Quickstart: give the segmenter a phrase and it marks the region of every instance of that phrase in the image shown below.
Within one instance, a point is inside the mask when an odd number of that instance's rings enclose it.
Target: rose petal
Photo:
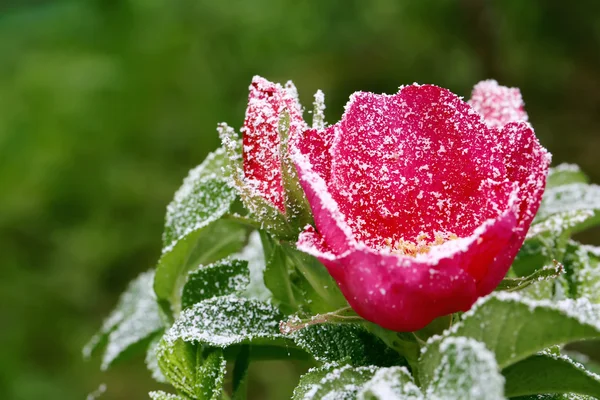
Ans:
[[[485,180],[503,181],[505,177],[504,161],[496,142],[495,134],[488,129],[477,114],[462,100],[447,90],[432,85],[414,86],[403,87],[397,95],[379,95],[368,93],[357,93],[352,96],[342,120],[337,126],[332,149],[332,170],[329,190],[356,237],[372,247],[381,246],[386,239],[397,239],[413,240],[422,233],[428,234],[431,241],[435,231],[450,232],[462,237],[468,236],[484,221],[497,216],[506,203],[506,196],[490,197],[488,193],[479,189]]]
[[[498,283],[506,274],[523,243],[528,229],[539,208],[544,190],[551,157],[547,150],[541,146],[533,130],[529,124],[523,122],[507,124],[499,134],[498,139],[502,144],[507,166],[507,173],[509,180],[519,184],[519,208],[518,223],[507,247],[498,257],[490,269],[490,273],[478,284],[478,292],[482,295],[487,295],[496,287]]]
[[[290,83],[285,88],[255,75],[250,86],[249,100],[243,129],[243,141],[244,169],[245,181],[263,197],[285,213],[284,194],[281,175],[280,146],[280,139],[278,129],[281,114],[284,110],[288,111],[290,118],[290,131],[304,128],[305,124],[302,118],[302,112],[296,96],[295,88]]]
[[[524,105],[519,88],[511,88],[499,85],[496,80],[486,80],[478,83],[473,89],[471,98],[468,103],[485,119],[487,126],[501,128],[509,122],[524,121],[528,121],[528,116],[524,109]]]
[[[352,247],[356,245],[352,232],[346,223],[344,217],[341,213],[336,202],[332,198],[329,192],[324,178],[313,170],[313,165],[310,160],[310,155],[303,154],[300,149],[312,148],[301,144],[305,140],[311,140],[310,136],[303,136],[291,141],[291,155],[297,170],[301,185],[305,193],[307,200],[310,205],[316,225],[321,233],[328,238],[327,242],[328,246],[334,253],[339,254],[343,253]],[[318,151],[317,147],[312,149],[312,151]],[[322,151],[328,151],[324,147]]]

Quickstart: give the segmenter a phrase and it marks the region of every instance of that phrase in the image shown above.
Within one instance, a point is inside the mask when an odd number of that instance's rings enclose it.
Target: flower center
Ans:
[[[428,241],[428,234],[422,233],[418,236],[417,235],[416,241],[412,241],[401,239],[394,241],[391,238],[385,239],[385,246],[393,253],[408,256],[415,257],[419,254],[427,254],[433,246],[440,245],[448,241],[458,239],[457,235],[453,233],[439,232],[434,232],[434,241]]]

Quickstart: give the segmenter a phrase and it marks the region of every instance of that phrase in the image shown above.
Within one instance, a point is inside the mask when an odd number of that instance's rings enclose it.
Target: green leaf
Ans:
[[[587,212],[588,216],[576,225],[569,228],[570,232],[577,232],[595,224],[600,221],[600,186],[581,183],[573,183],[555,187],[546,190],[543,197],[541,205],[535,218],[534,223],[545,220],[553,215],[574,217],[574,213],[583,213]]]
[[[162,391],[153,391],[149,393],[149,395],[150,399],[155,400],[184,400],[186,399],[178,395],[172,394],[167,393]]]
[[[418,370],[418,362],[420,354],[421,344],[413,332],[397,332],[385,329],[373,323],[368,322],[364,324],[368,330],[378,337],[382,339],[387,346],[393,349],[404,357],[413,371]]]
[[[347,303],[333,279],[322,264],[315,258],[299,251],[294,246],[280,243],[265,232],[261,232],[261,237],[267,258],[266,268],[264,274],[265,285],[273,293],[273,298],[277,300],[284,311],[291,313],[301,310],[313,314],[324,313],[345,307]]]
[[[364,384],[357,394],[357,400],[425,400],[421,391],[414,381],[408,370],[404,367],[380,368],[369,381]]]
[[[118,359],[123,358],[127,355],[143,349],[152,335],[163,328],[163,323],[152,287],[155,272],[149,271],[138,276],[135,280],[131,282],[126,290],[121,296],[116,307],[106,320],[99,333],[94,336],[83,350],[85,356],[89,357],[93,351],[103,343],[107,344],[104,352],[101,367],[104,371]]]
[[[172,343],[168,346],[164,346],[164,340],[161,340],[156,351],[158,364],[162,372],[168,381],[179,391],[189,397],[194,398],[195,394],[196,371],[197,365],[197,352],[202,350],[201,346],[199,350],[195,345],[179,340]]]
[[[164,310],[172,310],[175,316],[180,311],[181,305],[180,301],[181,291],[186,280],[188,271],[198,266],[213,263],[238,251],[242,248],[246,240],[246,229],[234,222],[225,220],[219,220],[209,224],[203,228],[195,231],[179,241],[171,250],[163,254],[157,266],[154,287],[157,296]]]
[[[179,391],[187,397],[200,400],[216,400],[221,398],[225,373],[226,365],[222,349],[214,348],[205,348],[178,340],[167,347],[159,345],[157,355],[159,365],[167,380]]]
[[[572,183],[588,183],[588,179],[578,166],[573,164],[561,164],[557,166],[549,169],[546,187],[547,189],[555,187]]]
[[[245,297],[254,298],[263,301],[265,301],[272,298],[272,294],[267,288],[264,283],[264,271],[266,266],[263,248],[261,241],[260,234],[258,231],[253,231],[248,238],[248,244],[238,253],[233,255],[231,257],[248,261],[248,266],[250,278],[250,282],[247,287],[244,293]]]
[[[264,275],[264,281],[266,286],[271,292],[274,298],[279,301],[281,305],[289,311],[297,310],[300,300],[298,299],[301,295],[296,288],[292,285],[291,278],[292,271],[287,261],[287,258],[282,247],[278,245],[274,245],[271,253],[267,260]]]
[[[564,262],[570,289],[570,295],[575,298],[584,297],[588,299],[593,303],[600,303],[600,247],[585,245],[572,241],[570,241],[567,247],[567,251],[563,262]]]
[[[526,240],[537,238],[542,235],[548,236],[557,239],[563,239],[571,235],[574,231],[578,231],[588,226],[588,222],[594,220],[595,214],[593,210],[585,210],[575,210],[562,212],[548,216],[546,219],[533,223],[530,228],[527,234]]]
[[[586,370],[582,365],[575,362],[566,356],[559,356],[545,352],[533,355],[504,369],[502,372],[506,379],[505,392],[508,397],[520,396],[545,393],[576,393],[600,397],[600,376]]]
[[[167,383],[168,381],[160,369],[158,362],[157,355],[157,349],[163,334],[157,334],[153,338],[148,347],[146,354],[145,362],[148,369],[151,373],[152,378],[156,381],[160,383]]]
[[[218,221],[228,211],[236,197],[235,189],[231,188],[225,175],[226,156],[224,150],[220,149],[206,157],[204,162],[191,171],[167,208],[162,255],[157,267],[155,283],[155,292],[165,310],[169,310],[168,303],[176,316],[180,308],[179,297],[181,288],[185,281],[185,273],[198,265],[214,262],[241,249],[245,240],[245,229],[230,221]]]
[[[292,336],[297,345],[308,352],[319,362],[328,363],[336,362],[341,363],[348,363],[355,366],[368,365],[388,366],[402,364],[406,364],[406,361],[390,348],[379,338],[368,331],[362,326],[358,324],[345,323],[341,324],[323,323],[325,324],[310,325],[295,332]]]
[[[229,297],[217,297],[198,303],[183,311],[179,317],[163,338],[161,346],[167,348],[179,340],[215,347],[224,348],[236,344],[275,344],[280,343],[293,345],[292,341],[285,338],[279,331],[279,323],[284,317],[275,306],[252,299]]]
[[[223,349],[206,349],[196,354],[202,354],[202,358],[197,361],[195,387],[196,400],[220,400],[222,396],[224,379],[226,371],[226,362],[223,353]]]
[[[226,259],[210,265],[201,266],[196,270],[188,274],[188,278],[182,290],[182,308],[187,308],[192,305],[201,301],[215,297],[229,295],[244,290],[249,282],[249,270],[247,261],[231,259]]]
[[[293,265],[299,274],[303,278],[299,284],[304,293],[305,303],[306,308],[312,313],[325,313],[349,306],[335,281],[320,261],[314,257],[298,250],[294,245],[286,245],[284,248],[286,253],[290,258]]]
[[[181,186],[175,194],[173,201],[167,207],[165,230],[163,236],[163,244],[164,252],[175,246],[177,242],[194,231],[200,229],[225,214],[235,199],[235,192],[227,183],[224,170],[227,161],[224,149],[219,149],[207,156],[203,163],[191,170]]]
[[[494,354],[487,349],[484,344],[473,339],[462,337],[447,337],[441,341],[438,349],[440,357],[435,365],[427,365],[433,372],[427,383],[426,397],[430,399],[451,400],[455,399],[474,400],[478,399],[495,400],[504,400],[504,380],[499,370]]]
[[[547,280],[553,280],[559,277],[564,271],[563,265],[557,263],[557,265],[544,267],[535,271],[531,274],[525,277],[511,278],[504,278],[495,290],[498,291],[507,291],[509,292],[521,290],[534,283]]]
[[[248,377],[248,370],[250,362],[250,346],[244,344],[241,348],[239,353],[236,358],[233,370],[232,387],[232,400],[246,400]]]
[[[361,387],[371,379],[377,371],[377,367],[370,366],[354,367],[347,365],[342,366],[330,366],[312,369],[302,376],[298,385],[295,389],[292,398],[294,400],[344,399],[356,399],[357,394]]]
[[[464,336],[481,342],[494,353],[499,366],[505,368],[535,353],[553,345],[588,339],[600,338],[600,307],[593,305],[584,298],[576,301],[566,300],[555,303],[546,300],[538,301],[525,298],[514,293],[499,292],[481,299],[467,312],[463,314],[462,320],[441,336],[430,340],[421,356],[419,375],[422,383],[430,382],[433,378],[435,368],[441,363],[442,355],[439,350],[440,342],[446,337],[455,337]]]

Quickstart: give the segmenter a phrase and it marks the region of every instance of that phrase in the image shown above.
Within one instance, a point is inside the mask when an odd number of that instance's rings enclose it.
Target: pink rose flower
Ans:
[[[398,331],[412,331],[421,329],[437,317],[454,312],[468,310],[479,297],[489,294],[502,280],[521,246],[541,200],[550,159],[549,153],[540,145],[526,118],[518,89],[507,89],[490,80],[476,85],[470,105],[446,89],[430,85],[403,86],[394,96],[359,92],[352,95],[340,122],[323,130],[296,131],[291,138],[290,151],[313,214],[316,229],[309,225],[299,237],[298,248],[317,257],[326,267],[355,311],[364,318],[386,328]]]
[[[285,214],[285,196],[282,180],[281,165],[279,124],[284,112],[289,116],[289,135],[307,128],[302,116],[302,109],[297,99],[297,91],[290,81],[283,87],[279,84],[273,83],[259,76],[254,76],[250,87],[249,100],[244,125],[242,129],[243,137],[243,160],[244,182],[258,194]]]

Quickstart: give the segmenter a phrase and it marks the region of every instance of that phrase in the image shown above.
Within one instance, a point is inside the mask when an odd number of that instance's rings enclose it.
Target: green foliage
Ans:
[[[291,313],[299,309],[311,314],[324,313],[345,307],[347,303],[333,279],[321,263],[315,258],[299,251],[292,245],[282,243],[275,239],[265,232],[261,232],[261,237],[266,257],[266,267],[264,273],[264,281],[267,288],[272,292],[274,300],[278,301],[283,310]]]
[[[467,400],[485,399],[490,400],[504,400],[504,379],[500,373],[496,359],[493,353],[488,350],[484,344],[470,338],[460,337],[446,337],[439,343],[439,350],[441,357],[436,365],[427,365],[424,369],[434,369],[431,378],[427,380],[426,397],[432,399],[455,399],[459,398]]]
[[[283,314],[273,305],[256,300],[230,296],[212,298],[196,304],[182,312],[179,317],[165,335],[161,347],[167,348],[180,339],[185,342],[223,348],[236,344],[257,344],[280,343],[284,345],[291,344],[290,340],[284,338],[279,331],[279,323],[283,318]]]
[[[248,369],[251,361],[250,356],[250,346],[246,345],[241,347],[240,351],[236,358],[233,371],[232,384],[232,400],[242,400],[246,398],[247,387],[248,383]]]
[[[423,396],[420,389],[415,383],[409,371],[403,367],[393,367],[389,368],[384,368],[377,370],[371,379],[364,384],[357,394],[357,400],[382,400],[391,399],[414,400],[422,400]]]
[[[145,340],[149,338],[164,327],[152,287],[154,276],[153,270],[142,274],[131,283],[128,288],[122,295],[115,309],[106,320],[99,333],[90,340],[84,349],[84,356],[89,357],[101,344],[106,344],[102,362],[102,369],[106,369],[128,350],[136,345],[143,344]]]
[[[222,395],[223,389],[224,378],[226,370],[226,362],[221,349],[207,349],[202,352],[201,360],[197,360],[196,371],[196,377],[194,386],[195,392],[195,397],[199,400],[220,400]]]
[[[360,388],[371,379],[378,369],[377,367],[368,366],[358,367],[353,367],[349,365],[339,366],[333,365],[311,370],[306,374],[301,377],[299,384],[294,391],[293,400],[303,400],[331,398],[332,399],[351,399],[356,398],[357,393]]]
[[[573,183],[589,183],[589,179],[577,165],[571,164],[561,164],[555,167],[550,168],[547,179],[546,189],[549,189]]]
[[[564,261],[567,277],[569,284],[569,290],[571,297],[577,298],[584,297],[595,303],[600,303],[600,248],[595,246],[583,245],[571,240],[568,244]]]
[[[215,297],[224,296],[240,292],[246,288],[250,281],[249,276],[248,261],[229,259],[205,266],[201,266],[196,270],[188,274],[188,278],[183,288],[181,298],[182,308],[187,308],[198,302]]]
[[[226,162],[224,151],[220,150],[209,155],[205,161],[190,172],[167,209],[163,252],[156,271],[155,291],[164,309],[168,310],[167,304],[176,315],[181,309],[179,294],[185,281],[185,274],[197,265],[211,263],[241,249],[245,241],[245,229],[232,222],[220,219],[230,208],[236,197],[235,191],[227,183],[224,166]]]
[[[283,309],[292,310],[298,308],[302,295],[301,290],[294,285],[291,276],[294,272],[282,247],[273,243],[269,245],[270,251],[266,252],[267,256],[266,261],[266,266],[264,274],[264,281],[266,286],[280,303]],[[272,240],[269,238],[265,238],[263,242]]]
[[[294,333],[293,338],[297,345],[308,352],[318,361],[324,363],[348,363],[355,366],[367,365],[388,366],[402,364],[406,362],[398,353],[387,347],[383,341],[358,324],[343,324],[323,323],[325,324],[310,325]]]
[[[586,301],[577,301],[567,300],[558,303],[532,300],[512,294],[495,294],[478,301],[471,310],[464,314],[462,320],[454,326],[441,337],[435,338],[429,342],[421,358],[419,375],[421,381],[427,383],[433,379],[434,371],[442,357],[439,347],[443,337],[465,337],[474,339],[484,344],[494,355],[500,368],[505,368],[549,346],[587,339],[600,338],[600,309]]]
[[[514,263],[512,269],[518,276],[523,277],[528,275],[533,276],[541,273],[540,269],[545,269],[557,262],[562,262],[565,255],[567,243],[570,236],[585,229],[600,223],[600,187],[586,183],[589,181],[577,166],[564,164],[550,169],[547,187],[539,210],[527,234],[527,238]]]
[[[198,348],[190,343],[187,343],[182,340],[177,340],[166,349],[165,346],[159,345],[157,349],[157,356],[158,364],[163,374],[170,384],[182,393],[193,398],[196,392],[196,369],[200,367],[197,365],[198,359],[198,354],[202,354],[202,348]]]
[[[576,363],[566,356],[557,355],[546,352],[536,354],[514,364],[502,371],[506,381],[505,391],[508,397],[512,397],[542,393],[558,393],[573,392],[596,397],[600,397],[600,376],[588,371],[581,365]]]

